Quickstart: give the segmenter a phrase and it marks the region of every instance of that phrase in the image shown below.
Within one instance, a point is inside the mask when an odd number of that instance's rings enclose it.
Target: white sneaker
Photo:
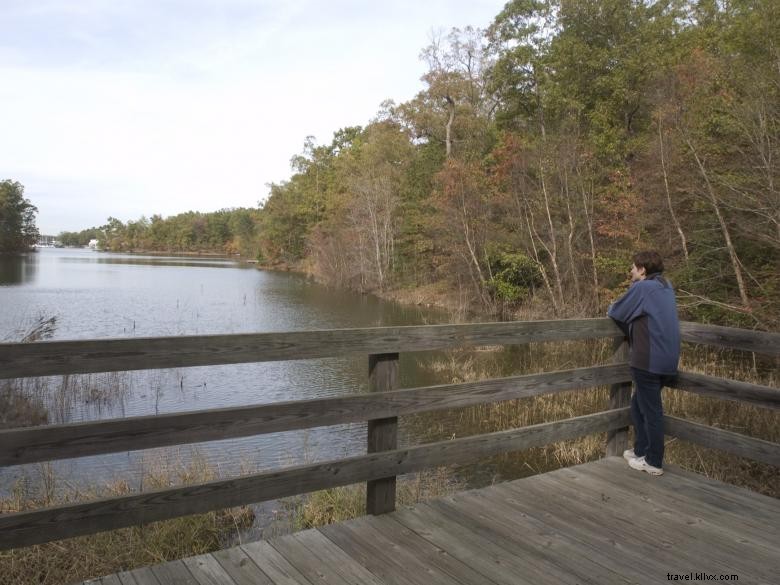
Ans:
[[[632,459],[637,458],[633,449],[629,449],[624,451],[623,456],[628,462]]]
[[[664,472],[662,468],[655,467],[647,463],[644,456],[643,457],[635,458],[629,460],[628,463],[630,467],[637,470],[644,471],[651,475],[656,476],[661,476]]]

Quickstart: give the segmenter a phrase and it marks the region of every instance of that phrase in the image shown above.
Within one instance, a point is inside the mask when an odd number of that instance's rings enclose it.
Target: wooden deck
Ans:
[[[728,580],[754,584],[780,583],[780,501],[675,468],[658,478],[629,469],[621,458],[611,458],[456,495],[380,516],[371,516],[209,554],[86,581],[106,585],[170,585],[369,584],[430,585],[459,583],[465,585],[664,583],[676,580],[675,575],[689,575],[689,582]]]

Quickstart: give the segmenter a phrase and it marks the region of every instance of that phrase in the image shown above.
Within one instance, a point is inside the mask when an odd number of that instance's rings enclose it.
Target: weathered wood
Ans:
[[[389,514],[371,516],[282,537],[272,541],[245,545],[274,578],[269,578],[238,546],[212,555],[238,585],[336,583],[344,581],[356,585],[503,585],[559,583],[644,583],[669,581],[668,573],[685,576],[692,572],[713,575],[699,580],[718,580],[718,575],[735,575],[740,582],[773,584],[780,569],[780,501],[667,465],[664,476],[655,478],[630,469],[621,457],[612,457],[476,490],[468,491]],[[208,559],[202,567],[196,558],[182,561],[197,581],[214,567]],[[150,568],[119,575],[122,585],[161,585],[154,577],[123,580],[121,575],[150,575]],[[215,567],[214,574],[225,576]]]
[[[124,571],[117,574],[122,584],[123,585],[159,585],[159,582],[152,572],[149,566],[129,571]]]
[[[388,392],[398,389],[399,361],[399,353],[373,354],[369,356],[369,391],[375,393]],[[367,453],[373,453],[398,449],[398,421],[397,417],[368,420],[367,429]],[[380,514],[393,511],[395,507],[396,493],[396,476],[367,481],[366,504],[366,510],[368,514]]]
[[[160,585],[193,585],[195,581],[188,569],[181,560],[177,560],[171,562],[155,565],[150,567],[152,572],[159,582]]]
[[[234,581],[211,554],[198,555],[200,556],[186,558],[182,560],[184,564],[189,570],[196,582],[200,585],[235,585]]]
[[[481,519],[507,539],[530,540],[553,562],[575,574],[585,571],[587,576],[594,578],[601,583],[633,583],[641,581],[645,574],[646,567],[633,563],[618,571],[614,569],[616,551],[607,549],[589,536],[579,541],[568,523],[564,531],[539,518],[528,514],[522,514],[507,505],[499,492],[489,487],[477,491],[454,495],[432,503],[437,507],[440,501],[445,504],[452,504],[460,513]]]
[[[420,579],[419,575],[412,574],[392,555],[387,555],[387,550],[382,548],[380,544],[360,537],[349,527],[350,522],[327,525],[319,528],[320,532],[337,547],[341,549],[358,563],[368,570],[384,583],[388,585],[426,585],[425,581]]]
[[[736,529],[748,539],[767,544],[780,542],[780,505],[776,499],[749,491],[746,497],[739,492],[748,490],[720,482],[709,486],[700,473],[689,479],[685,471],[676,466],[666,464],[663,482],[649,483],[647,476],[640,473],[626,473],[627,463],[621,458],[612,458],[590,465],[567,469],[565,474],[567,478],[572,474],[591,476],[609,485],[611,489],[604,488],[605,497],[612,501],[613,492],[622,492],[651,506],[667,508],[691,524],[708,521],[715,526]],[[621,500],[619,493],[614,505],[620,506]]]
[[[448,522],[456,524],[459,529],[465,529],[501,549],[505,550],[522,559],[533,559],[533,562],[524,561],[526,577],[532,578],[534,582],[542,582],[551,579],[556,583],[571,583],[579,585],[584,583],[599,584],[606,582],[616,583],[620,581],[619,577],[613,573],[605,571],[584,559],[579,562],[568,564],[571,559],[563,559],[564,555],[559,543],[545,536],[541,541],[537,540],[532,532],[525,530],[519,535],[515,525],[515,530],[502,530],[500,520],[489,519],[460,502],[451,499],[426,502],[429,507],[446,518]]]
[[[215,552],[212,555],[222,567],[231,577],[237,585],[274,585],[273,581],[264,573],[240,547],[235,547]]]
[[[435,565],[429,565],[421,561],[410,549],[408,540],[393,540],[379,530],[376,523],[372,521],[375,517],[362,517],[341,524],[338,528],[338,532],[342,535],[346,532],[348,536],[339,542],[347,543],[361,542],[364,550],[374,557],[384,557],[390,565],[396,567],[395,571],[404,570],[408,579],[419,585],[450,585],[454,582],[452,576]],[[328,537],[332,539],[336,538],[333,530],[326,530]]]
[[[779,444],[708,426],[667,415],[664,419],[665,434],[706,447],[721,450],[736,455],[752,459],[776,466],[780,466],[780,448]]]
[[[497,545],[492,541],[461,526],[425,504],[419,504],[412,510],[400,510],[393,514],[393,518],[435,545],[500,585],[516,585],[520,584],[537,585],[557,585],[562,582],[554,575],[545,574],[536,558],[514,548],[504,548]],[[564,582],[573,584],[573,580]]]
[[[630,379],[611,385],[609,397],[609,409],[624,408],[630,405],[632,385]],[[616,455],[622,455],[623,451],[628,448],[628,436],[629,426],[608,431],[607,436],[606,452],[607,456]],[[613,347],[614,352],[612,361],[621,364],[626,364],[629,359],[629,346],[627,341],[623,339],[615,339]]]
[[[440,442],[404,449],[352,457],[339,460],[298,466],[230,479],[121,497],[102,499],[94,502],[65,505],[27,512],[0,515],[0,550],[45,542],[171,518],[284,497],[374,479],[409,473],[432,467],[471,462],[501,453],[520,450],[578,437],[625,425],[629,416],[628,409],[620,409],[506,431]]]
[[[710,526],[697,522],[689,523],[690,517],[684,518],[685,510],[673,510],[657,504],[644,503],[629,491],[615,486],[615,480],[620,481],[621,475],[609,482],[602,482],[586,475],[543,474],[532,488],[542,493],[552,491],[559,495],[575,518],[595,510],[605,529],[609,527],[620,538],[628,539],[637,534],[648,542],[633,549],[636,553],[643,549],[650,555],[659,555],[650,547],[661,545],[664,553],[673,551],[674,561],[678,568],[701,563],[714,572],[724,574],[734,569],[740,559],[761,568],[753,571],[765,578],[769,575],[763,569],[772,558],[769,551],[750,545],[732,529],[724,525]],[[646,504],[646,513],[637,513],[636,508]],[[630,469],[624,468],[623,476],[627,476]],[[611,499],[604,501],[605,493]],[[645,474],[645,481],[651,479]]]
[[[456,408],[609,384],[630,379],[628,367],[624,364],[578,369],[489,380],[472,383],[444,385],[374,394],[361,394],[342,397],[275,403],[259,406],[247,406],[151,416],[147,416],[0,431],[0,466],[19,464],[181,444],[240,437],[391,417],[421,412]]]
[[[392,514],[386,514],[366,519],[376,530],[393,543],[403,543],[404,549],[424,566],[433,568],[448,575],[457,583],[461,583],[465,585],[493,585],[492,581],[466,564],[455,558],[446,551],[434,545],[394,519]]]
[[[32,343],[0,343],[0,379],[114,371],[172,368],[209,365],[322,358],[354,354],[372,354],[435,350],[463,346],[524,344],[534,342],[615,337],[622,335],[609,318],[541,321],[395,327],[222,335],[183,336],[75,341],[48,341]]]
[[[322,563],[318,557],[314,554],[299,541],[290,537],[281,537],[269,541],[270,545],[304,576],[311,585],[351,585],[333,567]]]
[[[265,574],[277,585],[309,585],[309,581],[277,551],[267,541],[260,541],[246,544],[241,547],[244,551]]]
[[[351,584],[358,585],[386,585],[367,569],[358,563],[315,528],[301,532],[297,533],[288,537],[293,539],[302,544],[308,550],[308,554],[313,556],[323,566],[334,571]]]
[[[680,371],[676,380],[671,386],[694,393],[739,402],[775,409],[780,409],[780,389],[744,382],[704,375],[685,371]]]
[[[720,347],[754,352],[774,356],[780,356],[780,333],[756,331],[743,329],[690,322],[680,322],[681,340],[693,343],[711,345]]]

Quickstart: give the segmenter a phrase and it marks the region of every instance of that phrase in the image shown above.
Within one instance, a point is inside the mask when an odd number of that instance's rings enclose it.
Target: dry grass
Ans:
[[[250,509],[242,507],[180,518],[23,548],[0,552],[0,585],[38,584],[43,585],[68,583],[96,577],[120,571],[213,551],[225,547],[237,535],[239,530],[250,527],[255,517]],[[137,492],[125,481],[117,481],[98,489],[88,491],[55,489],[56,480],[49,468],[44,475],[43,485],[34,490],[23,481],[17,483],[11,496],[0,501],[0,513],[16,512],[70,502],[94,500],[101,497],[120,496]],[[147,463],[143,484],[146,490],[200,482],[216,479],[216,473],[203,459],[196,457],[187,465],[158,458]]]
[[[302,497],[287,498],[281,501],[282,507],[277,520],[267,532],[268,537],[338,522],[365,515],[366,491],[365,483],[319,491]],[[398,477],[396,498],[399,506],[407,506],[460,491],[464,488],[464,484],[458,481],[446,467]]]
[[[424,429],[431,440],[504,430],[603,411],[608,404],[608,388],[603,387],[459,409],[455,428],[447,418],[420,414],[414,428]],[[427,366],[441,377],[441,382],[465,382],[501,376],[581,367],[608,362],[612,346],[602,342],[575,342],[553,344],[532,344],[527,347],[489,352],[451,352]],[[780,413],[769,409],[702,396],[680,390],[666,389],[664,397],[665,411],[671,415],[773,442],[780,442]],[[775,467],[667,438],[667,462],[711,477],[780,498],[780,478]],[[495,479],[511,479],[597,459],[604,454],[605,436],[591,436],[517,453],[503,455],[484,462],[496,468]],[[773,387],[778,385],[776,361],[744,352],[686,346],[681,363],[681,369]]]

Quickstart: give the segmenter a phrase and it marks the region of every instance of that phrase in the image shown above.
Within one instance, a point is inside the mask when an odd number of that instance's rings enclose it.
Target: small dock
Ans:
[[[673,467],[658,479],[630,469],[621,457],[610,458],[455,495],[383,515],[370,516],[208,554],[87,581],[84,585],[159,585],[180,584],[213,585],[352,584],[421,585],[454,584],[472,585],[656,583],[687,579],[691,582],[727,580],[755,584],[776,584],[780,575],[780,501]]]
[[[103,585],[422,584],[592,584],[727,581],[780,584],[780,501],[673,468],[657,478],[632,470],[620,456],[627,447],[631,377],[624,335],[609,318],[165,337],[0,343],[0,380],[49,376],[367,355],[368,392],[348,391],[340,396],[0,430],[0,467],[235,438],[367,421],[365,454],[99,499],[0,514],[0,551],[366,482],[366,516],[356,520],[87,581]],[[604,363],[579,368],[416,388],[400,388],[400,353],[469,347],[597,340],[613,350]],[[396,477],[433,468],[457,465],[590,435],[605,437],[605,459],[418,505],[412,509],[396,510]],[[550,422],[398,448],[398,417],[587,389],[604,386],[610,390],[602,411]],[[665,435],[780,468],[780,444],[669,415],[664,417]],[[779,389],[681,370],[673,386],[684,391],[759,408],[780,409]],[[733,349],[780,357],[780,334],[681,322],[681,337],[687,343]]]

